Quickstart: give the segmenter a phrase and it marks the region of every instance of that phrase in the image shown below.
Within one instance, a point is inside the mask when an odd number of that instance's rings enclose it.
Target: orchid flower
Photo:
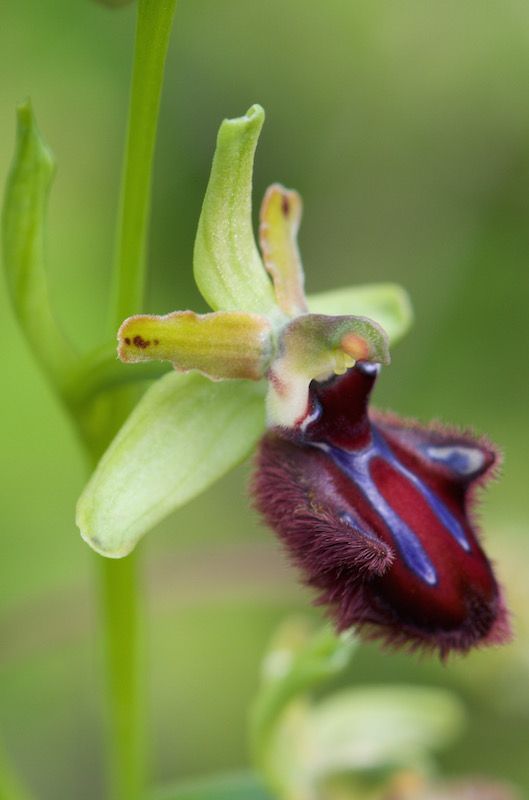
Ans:
[[[176,368],[149,389],[100,462],[78,505],[78,522],[83,536],[101,555],[124,557],[147,530],[176,508],[198,494],[258,445],[252,488],[255,504],[268,524],[277,532],[287,551],[341,630],[356,626],[361,633],[394,644],[437,649],[441,654],[506,640],[509,624],[500,589],[478,537],[472,512],[477,488],[493,474],[499,455],[488,441],[437,426],[425,426],[371,410],[367,402],[381,367],[390,363],[389,348],[406,332],[411,320],[410,304],[402,288],[389,284],[362,286],[306,296],[297,239],[303,209],[299,194],[276,183],[267,190],[261,207],[258,251],[252,230],[251,191],[254,153],[264,118],[263,109],[254,105],[243,118],[223,121],[197,233],[194,256],[194,280],[213,312],[176,311],[165,315],[139,314],[124,320],[118,334],[118,356],[125,363],[166,360]]]

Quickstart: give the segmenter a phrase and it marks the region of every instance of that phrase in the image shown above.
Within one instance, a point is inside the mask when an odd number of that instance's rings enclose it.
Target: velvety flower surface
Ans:
[[[436,426],[426,426],[368,410],[368,400],[380,367],[359,360],[347,373],[322,383],[311,382],[306,414],[295,427],[271,429],[263,438],[258,452],[253,487],[256,503],[268,524],[278,533],[295,563],[300,567],[308,584],[319,591],[318,602],[327,605],[340,630],[356,625],[369,637],[381,637],[388,643],[437,649],[443,657],[452,650],[466,651],[474,645],[500,643],[510,636],[502,595],[490,563],[479,542],[473,517],[476,488],[490,477],[499,456],[489,442]]]

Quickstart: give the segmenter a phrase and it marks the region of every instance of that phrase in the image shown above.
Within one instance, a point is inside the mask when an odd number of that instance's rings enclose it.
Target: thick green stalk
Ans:
[[[109,695],[110,737],[109,741],[110,797],[114,800],[137,800],[142,796],[146,774],[145,745],[147,741],[144,724],[145,716],[144,709],[142,635],[141,604],[139,586],[139,560],[137,551],[123,560],[99,559],[101,601],[104,618],[104,636],[107,665],[107,687]]]
[[[150,207],[152,167],[165,62],[175,8],[177,0],[139,0],[126,150],[123,171],[117,239],[112,327],[114,332],[125,317],[142,310],[146,267],[146,248]],[[104,619],[107,682],[109,694],[111,794],[112,800],[139,800],[143,793],[145,774],[145,732],[142,658],[141,611],[139,584],[140,567],[138,554],[116,562],[99,558],[102,612]],[[113,422],[109,427],[107,445],[113,436],[115,423],[125,420],[134,399],[119,392],[114,404]]]
[[[113,307],[112,331],[128,316],[141,311],[144,291],[146,247],[150,205],[151,174],[165,62],[175,8],[177,0],[139,0],[134,65],[132,81],[127,142],[123,172],[115,272],[115,301]]]

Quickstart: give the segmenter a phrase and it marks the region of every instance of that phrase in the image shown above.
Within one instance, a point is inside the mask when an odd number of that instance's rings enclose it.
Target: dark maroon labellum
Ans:
[[[510,637],[507,614],[491,564],[479,544],[472,516],[476,488],[490,477],[498,457],[494,448],[482,439],[434,426],[426,426],[368,410],[368,399],[379,371],[377,365],[359,362],[344,375],[322,384],[311,382],[308,411],[301,425],[290,429],[275,429],[266,434],[260,446],[253,486],[257,508],[283,541],[296,564],[302,569],[308,584],[320,591],[318,602],[327,605],[340,631],[355,625],[367,638],[382,637],[386,643],[436,649],[443,657],[453,650],[464,652],[478,644],[502,643]]]

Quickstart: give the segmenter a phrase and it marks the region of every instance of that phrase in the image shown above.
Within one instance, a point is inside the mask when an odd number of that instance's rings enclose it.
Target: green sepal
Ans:
[[[78,502],[77,521],[82,536],[93,549],[105,556],[117,558],[127,555],[143,535],[171,512],[203,491],[249,454],[264,429],[263,386],[245,381],[212,382],[198,373],[182,374],[171,372],[151,386],[131,414],[103,456]]]
[[[54,160],[38,129],[30,102],[26,101],[17,109],[17,143],[15,155],[7,183],[2,218],[3,261],[13,306],[25,334],[39,361],[57,384],[62,384],[66,371],[75,364],[74,352],[62,333],[51,308],[45,262],[45,228],[48,197],[55,170]]]
[[[184,371],[195,369],[213,379],[241,379],[258,380],[263,378],[272,354],[272,332],[270,323],[266,317],[242,312],[218,312],[202,315],[189,311],[177,311],[164,316],[148,315],[136,315],[125,320],[118,333],[118,356],[124,363],[135,363],[152,360],[164,360],[172,362],[175,368]]]
[[[382,283],[346,287],[315,294],[309,295],[307,299],[309,309],[312,313],[332,315],[355,315],[367,317],[377,322],[387,333],[389,344],[393,346],[397,342],[406,334],[413,321],[413,311],[407,292],[397,284]]]
[[[197,231],[194,252],[194,274],[197,285],[204,298],[214,310],[240,310],[265,314],[278,313],[271,282],[265,270],[255,242],[252,224],[252,175],[255,149],[264,120],[264,111],[259,105],[253,105],[244,117],[224,120],[218,134],[217,145]]]

